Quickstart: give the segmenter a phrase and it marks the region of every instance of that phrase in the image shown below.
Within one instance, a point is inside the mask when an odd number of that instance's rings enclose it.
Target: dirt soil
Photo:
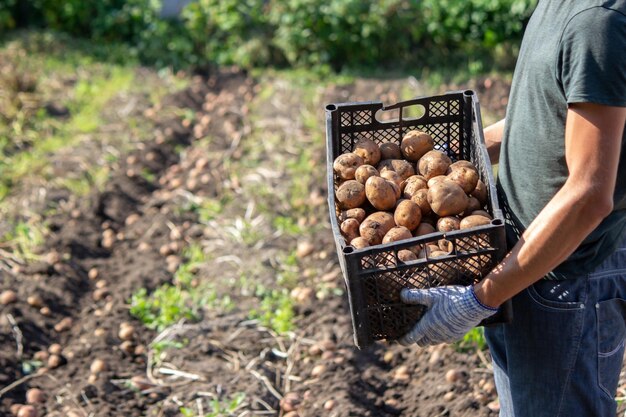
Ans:
[[[160,114],[160,107],[143,109],[145,116],[154,122],[154,138],[136,144],[136,149],[123,157],[104,190],[76,200],[63,190],[50,190],[45,198],[60,204],[61,209],[46,218],[50,234],[40,252],[43,260],[25,264],[3,252],[0,292],[9,288],[17,292],[17,301],[0,306],[0,416],[10,416],[12,405],[25,403],[27,390],[39,387],[45,394],[45,401],[35,404],[40,416],[178,416],[182,406],[196,410],[192,415],[213,412],[210,401],[228,403],[236,393],[245,393],[245,399],[223,415],[288,416],[470,416],[485,417],[499,414],[488,351],[468,351],[443,345],[425,349],[380,343],[363,350],[355,349],[346,297],[313,293],[296,305],[295,330],[281,335],[248,318],[253,299],[233,293],[234,309],[205,308],[201,320],[177,324],[161,332],[146,328],[129,314],[129,298],[140,288],[152,289],[174,281],[174,272],[183,260],[182,249],[198,240],[215,253],[215,263],[200,266],[195,273],[198,280],[211,280],[219,290],[231,272],[252,259],[260,259],[268,272],[259,276],[269,285],[278,269],[273,252],[297,246],[299,284],[324,283],[325,288],[342,290],[343,284],[327,219],[323,168],[314,177],[308,202],[314,209],[302,223],[316,230],[307,241],[275,237],[270,232],[261,246],[238,247],[218,233],[219,227],[245,217],[253,210],[245,204],[221,215],[215,223],[202,223],[193,212],[179,209],[195,195],[216,198],[242,191],[241,179],[229,171],[229,164],[245,159],[250,129],[302,131],[288,122],[298,117],[297,97],[285,96],[286,85],[274,86],[275,100],[268,100],[259,120],[247,120],[249,102],[260,93],[257,82],[242,72],[226,70],[208,77],[194,76],[188,89],[167,98],[161,106],[174,105],[197,114],[193,121]],[[361,79],[349,85],[324,87],[320,94],[326,102],[370,99],[373,90],[385,100],[393,101],[397,85]],[[476,84],[483,105],[502,115],[508,86],[482,80]],[[272,173],[270,164],[258,172],[280,190],[292,179]],[[186,340],[184,345],[156,353],[154,342]],[[119,329],[127,323],[135,330],[125,343]],[[323,167],[324,151],[321,145],[315,155]],[[215,139],[207,143],[197,139],[209,135]],[[278,201],[270,210],[285,210]]]

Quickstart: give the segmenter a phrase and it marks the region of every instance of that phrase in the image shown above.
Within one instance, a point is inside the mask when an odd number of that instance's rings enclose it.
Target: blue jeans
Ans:
[[[484,329],[493,360],[494,375],[501,408],[500,417],[607,417],[616,415],[615,396],[623,359],[626,333],[626,242],[591,274],[562,281],[539,281],[513,298],[513,322]]]

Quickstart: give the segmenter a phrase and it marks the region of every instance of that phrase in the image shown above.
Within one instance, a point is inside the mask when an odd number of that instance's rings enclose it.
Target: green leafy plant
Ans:
[[[459,351],[466,352],[471,351],[482,350],[486,350],[487,344],[484,335],[484,329],[481,327],[475,327],[465,334],[462,339],[455,344],[455,348]]]
[[[226,417],[235,416],[240,407],[244,405],[246,394],[241,392],[236,394],[229,398],[222,399],[214,398],[209,401],[210,412],[203,415],[203,417]],[[184,417],[196,417],[201,415],[189,407],[181,407],[179,410]]]
[[[295,316],[292,300],[287,289],[278,289],[268,290],[263,287],[258,287],[256,296],[260,298],[260,305],[258,309],[253,309],[248,316],[253,319],[258,319],[261,324],[271,329],[280,334],[285,333],[293,329],[294,325],[293,321]]]
[[[14,255],[28,261],[37,260],[41,257],[36,253],[36,249],[44,243],[44,233],[42,229],[38,224],[19,221],[13,228],[13,230],[5,234],[0,241],[5,243],[13,250]]]
[[[131,315],[139,319],[146,327],[160,331],[169,326],[183,319],[193,320],[197,318],[197,309],[192,305],[189,293],[178,287],[169,284],[165,284],[156,289],[153,293],[149,294],[145,288],[141,288],[131,296],[130,307],[130,311]]]

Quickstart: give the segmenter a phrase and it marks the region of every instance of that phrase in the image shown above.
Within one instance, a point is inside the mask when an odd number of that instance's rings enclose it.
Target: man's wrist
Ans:
[[[485,310],[493,312],[496,312],[498,309],[498,307],[494,307],[487,305],[480,300],[477,295],[475,291],[474,286],[470,286],[470,292],[477,304]]]
[[[503,301],[498,300],[494,295],[493,288],[490,281],[484,279],[478,283],[472,286],[472,293],[475,297],[478,302],[483,306],[489,309],[497,309],[501,305]]]

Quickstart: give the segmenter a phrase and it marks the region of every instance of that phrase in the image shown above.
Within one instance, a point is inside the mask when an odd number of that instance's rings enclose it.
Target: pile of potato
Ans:
[[[389,142],[379,145],[369,139],[361,139],[356,143],[352,152],[342,154],[335,159],[333,166],[336,184],[335,198],[340,210],[338,214],[341,232],[348,244],[358,249],[383,243],[399,241],[439,231],[446,232],[489,224],[493,218],[484,210],[488,199],[486,185],[480,180],[477,168],[469,161],[461,160],[454,162],[443,152],[435,149],[433,138],[427,132],[412,130],[405,134],[400,144]],[[435,244],[399,251],[398,255],[401,261],[414,260],[426,256],[435,257],[448,254],[451,250],[450,242],[442,240]]]

